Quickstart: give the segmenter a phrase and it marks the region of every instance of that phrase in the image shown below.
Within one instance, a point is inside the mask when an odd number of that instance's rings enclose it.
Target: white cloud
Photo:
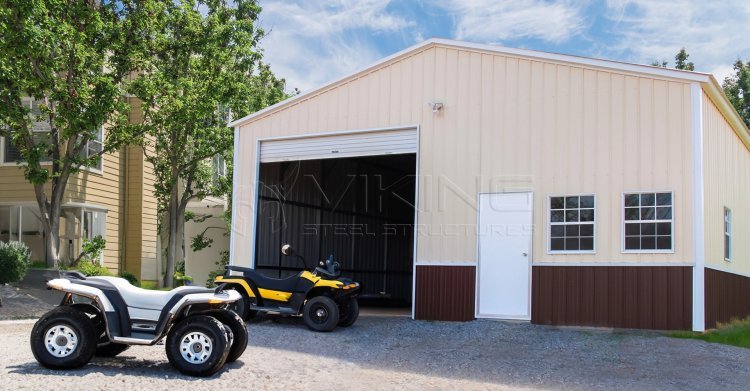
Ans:
[[[557,1],[533,0],[499,1],[495,0],[439,0],[434,3],[454,15],[455,21],[455,38],[487,42],[497,42],[510,39],[535,38],[554,43],[563,42],[584,30],[587,24],[582,11],[587,2],[567,0]]]
[[[390,0],[339,0],[331,2],[297,1],[262,1],[261,24],[268,34],[261,44],[265,49],[265,61],[270,63],[277,76],[286,78],[288,87],[305,91],[331,81],[335,78],[357,70],[385,56],[377,51],[373,42],[367,42],[372,35],[387,32],[397,32],[415,24],[386,10]]]
[[[665,1],[643,0],[608,0],[609,18],[611,20],[610,33],[616,36],[616,43],[613,50],[631,55],[630,60],[647,63],[657,59],[669,60],[671,66],[674,61],[674,56],[682,47],[686,48],[698,71],[714,73],[720,82],[731,73],[731,65],[738,57],[747,58],[750,54],[750,4],[745,0],[706,1],[702,0],[669,0]]]

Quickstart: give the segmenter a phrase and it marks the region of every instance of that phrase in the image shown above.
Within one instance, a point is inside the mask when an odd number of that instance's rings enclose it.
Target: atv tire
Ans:
[[[231,288],[241,294],[242,298],[236,302],[232,303],[228,306],[228,309],[236,313],[240,316],[242,320],[247,321],[257,316],[258,311],[250,309],[250,305],[254,303],[254,298],[251,299],[245,292],[241,292],[235,288]]]
[[[337,304],[330,298],[326,296],[318,296],[311,299],[306,302],[303,311],[303,318],[306,325],[312,330],[322,332],[326,332],[334,330],[339,322],[339,309]]]
[[[229,341],[223,325],[219,320],[211,316],[201,315],[194,315],[186,318],[175,325],[168,334],[166,344],[166,351],[169,362],[183,374],[200,377],[205,377],[213,375],[221,369],[225,362],[229,352]]]
[[[339,306],[340,314],[340,318],[337,326],[344,327],[348,327],[354,324],[358,318],[359,312],[358,300],[354,297],[348,297],[342,305]]]
[[[229,329],[233,336],[233,340],[229,349],[229,352],[226,359],[226,363],[230,363],[235,361],[243,354],[247,347],[248,341],[248,334],[245,322],[242,319],[238,314],[229,310],[223,309],[221,310],[213,311],[209,314],[213,316],[223,323],[225,327]]]
[[[78,368],[88,363],[94,354],[97,347],[97,339],[95,327],[90,319],[86,314],[68,306],[61,306],[50,311],[39,319],[32,329],[30,341],[32,353],[38,362],[45,367],[52,369],[67,369]]]
[[[115,357],[126,350],[131,346],[124,344],[111,342],[104,345],[98,346],[94,354],[98,357]]]

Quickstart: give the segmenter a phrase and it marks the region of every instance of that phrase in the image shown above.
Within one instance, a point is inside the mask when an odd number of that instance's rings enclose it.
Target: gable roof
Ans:
[[[438,38],[431,38],[380,60],[364,68],[337,80],[280,102],[239,119],[229,122],[228,127],[237,127],[270,114],[316,95],[363,74],[368,73],[393,61],[432,47],[439,47],[469,50],[498,54],[502,54],[539,60],[544,60],[606,69],[616,71],[640,74],[648,76],[667,78],[700,83],[706,91],[713,99],[746,144],[750,147],[750,131],[734,108],[729,102],[719,84],[711,74],[609,60],[513,48]]]

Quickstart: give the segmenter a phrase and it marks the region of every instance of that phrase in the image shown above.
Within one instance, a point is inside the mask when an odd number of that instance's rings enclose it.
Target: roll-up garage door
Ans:
[[[352,133],[277,140],[271,140],[261,141],[260,148],[260,161],[264,163],[269,162],[304,160],[364,156],[416,153],[418,146],[417,129],[407,129]]]

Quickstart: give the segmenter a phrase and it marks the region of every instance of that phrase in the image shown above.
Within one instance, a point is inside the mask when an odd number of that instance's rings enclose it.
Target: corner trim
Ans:
[[[233,153],[233,167],[232,190],[232,203],[230,233],[230,241],[229,248],[230,246],[229,263],[231,265],[235,265],[234,255],[235,251],[234,246],[236,233],[235,232],[235,224],[237,223],[236,216],[238,192],[238,165],[239,143],[239,128],[234,126]]]
[[[700,83],[694,82],[691,85],[691,109],[693,153],[693,203],[692,207],[693,217],[693,255],[694,259],[693,276],[693,331],[705,331],[705,225],[704,190],[704,172],[703,161],[704,157],[703,142],[703,91]]]

